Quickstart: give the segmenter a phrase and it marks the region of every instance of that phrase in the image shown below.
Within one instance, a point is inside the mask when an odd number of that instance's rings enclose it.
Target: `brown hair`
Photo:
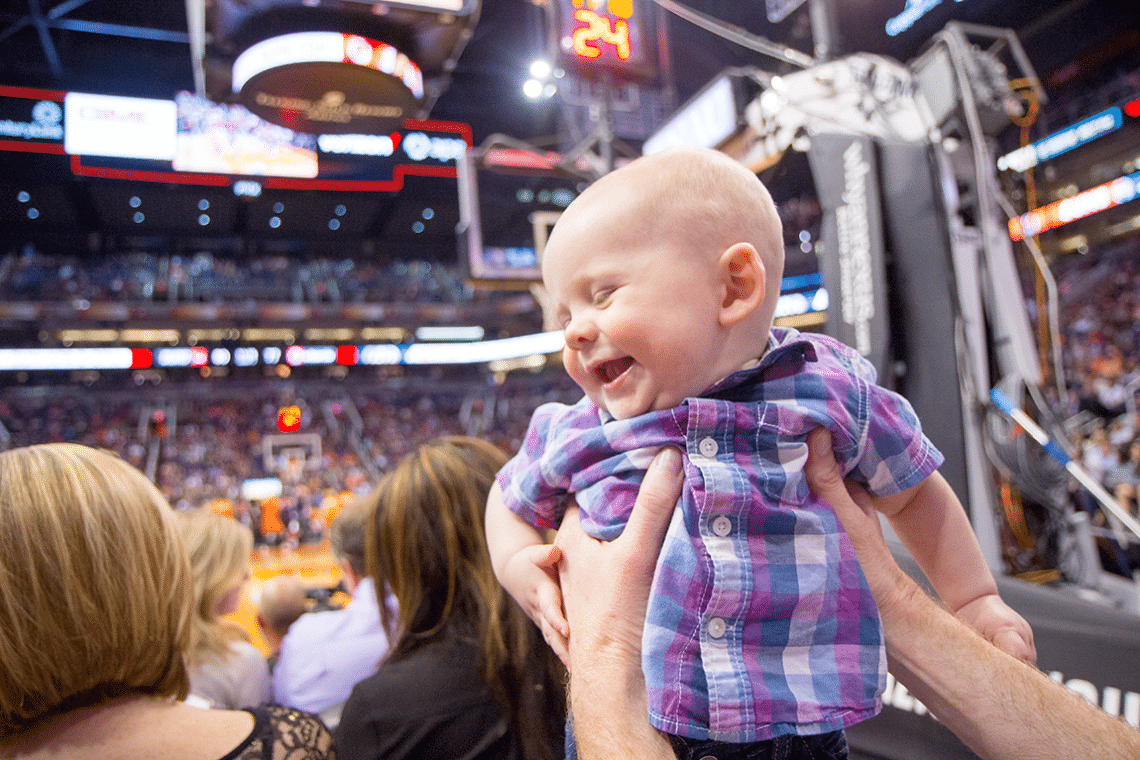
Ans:
[[[496,474],[507,460],[506,454],[485,440],[453,435],[418,447],[385,477],[365,502],[370,510],[366,536],[368,572],[381,596],[388,587],[399,601],[398,619],[381,603],[381,615],[393,645],[387,659],[402,659],[429,642],[456,637],[475,638],[481,649],[483,678],[502,707],[528,758],[562,757],[561,737],[565,712],[563,670],[539,631],[497,581],[493,573],[484,530],[484,508]]]
[[[366,573],[365,524],[369,512],[361,503],[359,499],[352,499],[334,518],[330,527],[330,547],[334,556],[345,559],[357,575],[362,576]]]
[[[194,668],[207,659],[225,656],[230,642],[250,639],[244,629],[232,622],[219,618],[215,608],[223,594],[244,580],[249,571],[253,540],[251,530],[231,517],[214,514],[206,507],[176,514],[177,524],[189,558],[192,576],[195,606],[188,657],[189,667]]]
[[[183,656],[189,641],[192,603],[187,559],[173,524],[173,512],[159,491],[136,469],[110,453],[75,444],[52,443],[0,452],[0,737],[21,733],[41,718],[133,693],[185,699],[189,683]]]

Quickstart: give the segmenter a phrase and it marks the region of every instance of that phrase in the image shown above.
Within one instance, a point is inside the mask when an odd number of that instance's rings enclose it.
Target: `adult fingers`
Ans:
[[[618,540],[639,547],[651,546],[659,550],[663,542],[676,504],[681,494],[683,478],[682,459],[680,451],[672,447],[665,447],[656,456],[650,465],[640,487],[633,510],[625,529]],[[654,564],[658,552],[654,551],[650,565]]]

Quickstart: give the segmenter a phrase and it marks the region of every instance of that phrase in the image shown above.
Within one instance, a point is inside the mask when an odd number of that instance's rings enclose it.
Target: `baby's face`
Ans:
[[[718,317],[723,293],[716,273],[715,256],[698,249],[676,226],[644,223],[647,210],[610,193],[583,203],[581,198],[560,219],[543,254],[543,279],[556,308],[555,315],[565,332],[564,364],[569,374],[595,404],[620,420],[678,405],[685,398],[699,394],[717,380],[716,369],[725,334]],[[658,230],[648,239],[647,230]]]

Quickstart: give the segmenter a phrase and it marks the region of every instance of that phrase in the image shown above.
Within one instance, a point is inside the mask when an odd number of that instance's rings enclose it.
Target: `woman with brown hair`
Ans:
[[[407,456],[367,498],[367,563],[378,594],[388,587],[399,602],[398,616],[379,605],[392,648],[377,672],[356,685],[346,705],[336,734],[341,753],[356,760],[420,758],[439,760],[541,760],[562,756],[564,711],[564,671],[538,630],[499,585],[492,570],[484,533],[484,509],[495,475],[508,456],[488,442],[458,435],[429,442]]]
[[[333,760],[336,756],[328,732],[316,717],[276,706],[243,711],[203,710],[183,703],[190,686],[184,657],[190,641],[193,610],[190,567],[168,503],[142,473],[114,455],[80,445],[56,443],[0,452],[0,755],[26,758],[143,758],[254,760],[288,756],[294,760]]]
[[[201,508],[176,514],[177,523],[190,560],[195,600],[188,660],[192,695],[205,700],[213,707],[235,709],[266,704],[271,698],[271,685],[267,660],[250,641],[249,634],[239,625],[223,618],[237,610],[242,589],[250,576],[253,539],[250,529],[234,519]]]

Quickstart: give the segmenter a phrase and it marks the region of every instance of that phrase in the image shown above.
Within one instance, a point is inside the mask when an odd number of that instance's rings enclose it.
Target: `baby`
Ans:
[[[556,578],[558,551],[545,543],[543,529],[557,528],[568,499],[578,500],[582,527],[597,539],[611,540],[622,532],[644,470],[662,445],[684,451],[685,487],[658,561],[642,646],[651,722],[677,745],[766,743],[809,757],[846,757],[843,729],[878,713],[887,667],[878,612],[848,539],[831,508],[810,493],[803,475],[809,431],[822,425],[832,431],[836,455],[848,476],[864,484],[950,609],[992,641],[1023,659],[1035,659],[1030,626],[1001,600],[961,505],[937,468],[942,461],[905,398],[874,384],[875,369],[856,352],[825,336],[771,327],[783,269],[783,241],[776,209],[761,181],[743,165],[714,150],[678,148],[637,160],[597,180],[566,209],[549,238],[542,262],[543,279],[565,333],[564,365],[587,396],[574,406],[547,404],[535,411],[522,449],[500,473],[486,511],[488,541],[497,576],[564,657],[568,631]]]

